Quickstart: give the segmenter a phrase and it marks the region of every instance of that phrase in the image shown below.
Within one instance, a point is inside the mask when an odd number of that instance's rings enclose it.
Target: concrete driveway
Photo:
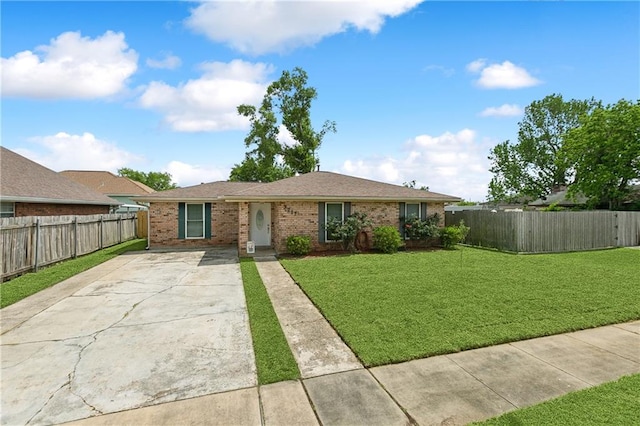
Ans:
[[[1,365],[1,424],[48,424],[57,423],[256,385],[256,370],[241,275],[235,250],[218,249],[202,251],[149,252],[123,255],[2,310]]]

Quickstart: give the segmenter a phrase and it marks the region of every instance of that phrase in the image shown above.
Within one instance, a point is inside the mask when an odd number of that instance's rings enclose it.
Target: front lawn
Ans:
[[[281,260],[281,262],[361,360],[368,366],[374,366],[502,343],[632,320],[640,319],[640,287],[638,281],[640,251],[627,249],[542,255],[515,255],[470,248],[463,248],[455,251],[408,252],[391,255],[373,254]]]
[[[640,375],[633,375],[624,377],[616,381],[591,388],[574,392],[540,404],[511,412],[478,424],[489,426],[526,425],[551,425],[566,426],[573,425],[577,426],[600,425],[629,425],[638,424],[640,417]]]

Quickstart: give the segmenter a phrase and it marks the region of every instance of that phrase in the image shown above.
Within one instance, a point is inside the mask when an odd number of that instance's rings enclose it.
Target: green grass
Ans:
[[[0,285],[0,308],[3,308],[31,295],[102,263],[128,251],[143,250],[146,246],[146,239],[137,239],[123,243],[74,259],[66,260],[43,268],[36,272],[31,272],[13,279]]]
[[[638,266],[640,262],[640,251],[626,249],[543,255],[514,255],[470,248],[462,248],[454,251],[408,252],[390,255],[376,254],[280,260],[281,262],[361,360],[368,366],[374,366],[502,343],[632,320],[640,318],[640,287],[638,283]]]
[[[273,308],[269,297],[260,277],[253,259],[243,258],[240,263],[246,298],[255,355],[259,385],[295,379],[300,377],[299,369],[290,349]]]
[[[629,425],[638,424],[640,420],[640,375],[623,377],[619,380],[584,390],[574,392],[541,404],[514,411],[478,424],[495,426],[510,425],[551,425],[566,426],[611,425]]]

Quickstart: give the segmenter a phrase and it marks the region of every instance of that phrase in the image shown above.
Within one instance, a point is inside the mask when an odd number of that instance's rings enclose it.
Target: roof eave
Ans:
[[[65,204],[82,205],[80,204],[89,205],[121,205],[121,203],[115,200],[101,202],[103,201],[76,200],[34,197],[6,196],[0,196],[0,200],[3,202],[14,202],[37,203]]]

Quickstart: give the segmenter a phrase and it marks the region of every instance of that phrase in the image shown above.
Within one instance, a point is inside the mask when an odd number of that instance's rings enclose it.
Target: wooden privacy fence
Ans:
[[[465,242],[471,245],[493,248],[518,253],[544,253],[587,250],[613,247],[640,246],[640,212],[612,211],[551,212],[533,211],[513,212],[503,211],[493,212],[485,210],[481,211],[461,211],[444,213],[446,226],[458,224],[462,220],[471,228]]]
[[[0,251],[2,255],[2,279],[60,261],[86,254],[132,239],[136,238],[137,219],[135,214],[127,214],[92,215],[82,216],[55,216],[4,218],[0,219]]]

